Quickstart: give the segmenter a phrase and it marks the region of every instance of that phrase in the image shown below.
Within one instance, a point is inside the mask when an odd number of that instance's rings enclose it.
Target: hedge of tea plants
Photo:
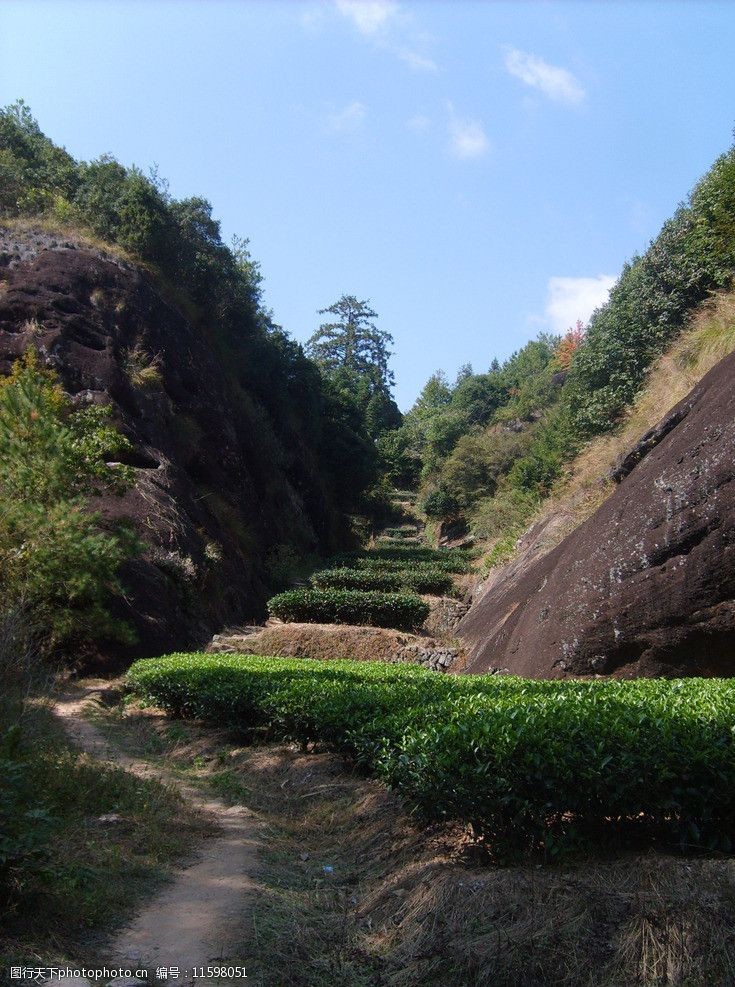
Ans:
[[[299,589],[286,591],[272,598],[267,604],[271,615],[287,622],[330,623],[377,626],[400,629],[412,629],[420,626],[426,619],[429,613],[429,607],[419,596],[405,592],[393,592],[365,591],[350,589],[326,588],[322,589]]]
[[[453,588],[453,580],[451,574],[437,569],[397,567],[380,569],[362,568],[351,568],[346,566],[318,571],[310,577],[313,587],[392,592],[403,590],[411,590],[417,593],[439,595],[451,592]]]
[[[735,827],[735,683],[729,680],[533,681],[501,676],[441,676],[415,666],[202,654],[138,661],[127,678],[136,693],[174,712],[249,731],[258,728],[273,737],[321,742],[361,763],[402,794],[409,809],[425,818],[469,823],[496,856],[509,859],[542,850],[548,855],[586,845],[609,844],[611,833],[646,832],[676,843],[729,850]]]

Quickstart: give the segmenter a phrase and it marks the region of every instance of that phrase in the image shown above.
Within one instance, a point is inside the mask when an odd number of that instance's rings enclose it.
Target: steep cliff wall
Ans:
[[[735,667],[735,353],[716,365],[698,384],[621,463],[614,477],[620,486],[594,514],[551,551],[522,568],[512,567],[491,584],[460,624],[458,632],[470,650],[466,671],[480,672],[495,668],[526,676],[549,678],[588,674],[641,675],[733,675]]]
[[[40,229],[22,232],[0,228],[0,373],[29,347],[35,346],[45,364],[56,369],[74,401],[112,404],[116,424],[132,440],[136,483],[123,497],[109,496],[92,505],[108,522],[129,517],[145,545],[145,553],[122,573],[127,595],[116,607],[133,625],[140,640],[129,654],[153,654],[202,642],[224,623],[261,615],[268,588],[267,558],[289,546],[296,551],[334,548],[345,541],[345,525],[320,474],[317,453],[260,405],[246,385],[258,368],[241,366],[235,349],[187,318],[146,271],[78,238],[62,239]]]

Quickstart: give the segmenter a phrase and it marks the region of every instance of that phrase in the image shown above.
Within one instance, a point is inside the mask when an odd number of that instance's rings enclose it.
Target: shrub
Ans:
[[[444,551],[435,553],[439,558],[428,556],[423,553],[433,550],[417,549],[418,554],[408,554],[404,551],[394,555],[390,550],[374,549],[365,554],[342,555],[332,559],[332,566],[337,567],[346,566],[353,569],[381,570],[386,571],[402,571],[409,568],[413,571],[440,572],[461,574],[470,570],[470,557],[465,554]]]
[[[439,570],[398,568],[394,569],[355,569],[344,567],[322,570],[312,575],[311,582],[314,587],[359,590],[374,590],[392,592],[403,590],[412,590],[418,593],[439,595],[450,592],[453,587],[453,580],[450,574]]]
[[[420,597],[406,593],[363,592],[358,590],[338,589],[301,589],[284,592],[274,597],[268,603],[269,613],[287,622],[312,622],[356,624],[409,629],[421,625],[429,613],[429,607]]]
[[[440,520],[444,518],[456,516],[459,512],[460,508],[460,503],[456,496],[445,489],[439,488],[429,493],[423,500],[421,507],[427,518],[434,520]]]
[[[471,825],[497,856],[513,857],[543,849],[548,854],[609,839],[610,829],[633,824],[684,844],[729,849],[735,826],[735,748],[732,725],[735,715],[735,684],[730,680],[533,681],[497,676],[440,676],[414,666],[242,656],[177,655],[135,663],[127,679],[137,693],[172,711],[247,730],[261,727],[277,737],[326,743],[374,771],[403,796],[410,808],[428,819],[456,820]]]
[[[4,610],[21,607],[32,620],[32,628],[51,646],[88,643],[102,636],[130,637],[126,626],[110,617],[107,606],[110,595],[118,590],[117,573],[121,563],[138,549],[135,539],[122,527],[113,532],[101,530],[98,517],[87,510],[88,497],[106,488],[121,491],[131,480],[132,472],[125,466],[109,467],[104,460],[128,449],[128,443],[107,421],[108,409],[93,406],[76,410],[64,395],[53,372],[41,369],[32,350],[0,382],[0,589]]]

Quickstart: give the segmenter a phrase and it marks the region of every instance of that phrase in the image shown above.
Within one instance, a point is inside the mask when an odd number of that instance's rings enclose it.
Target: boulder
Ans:
[[[733,353],[717,364],[679,404],[622,459],[612,475],[619,485],[596,512],[555,547],[505,578],[492,580],[456,629],[469,651],[465,671],[482,672],[503,667],[513,674],[541,678],[587,675],[641,676],[732,675],[735,669],[735,358]]]

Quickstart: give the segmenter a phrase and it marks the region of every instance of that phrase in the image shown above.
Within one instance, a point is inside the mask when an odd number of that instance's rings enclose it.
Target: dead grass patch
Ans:
[[[152,744],[166,761],[232,802],[244,802],[258,815],[265,833],[260,893],[242,949],[252,971],[249,982],[267,987],[371,987],[547,985],[563,987],[655,987],[666,984],[694,987],[735,982],[735,862],[726,860],[626,854],[549,867],[532,866],[505,868],[481,866],[474,860],[468,835],[458,827],[423,827],[405,815],[394,796],[377,783],[347,770],[340,760],[324,752],[305,754],[286,744],[246,747],[221,732],[133,707],[115,714],[115,733],[140,750]]]
[[[442,647],[440,643],[431,637],[366,626],[288,623],[269,626],[255,634],[242,637],[235,631],[221,635],[221,643],[224,647],[246,654],[261,654],[324,660],[382,661],[390,663],[406,660],[401,656],[404,648],[417,645],[426,649]]]

